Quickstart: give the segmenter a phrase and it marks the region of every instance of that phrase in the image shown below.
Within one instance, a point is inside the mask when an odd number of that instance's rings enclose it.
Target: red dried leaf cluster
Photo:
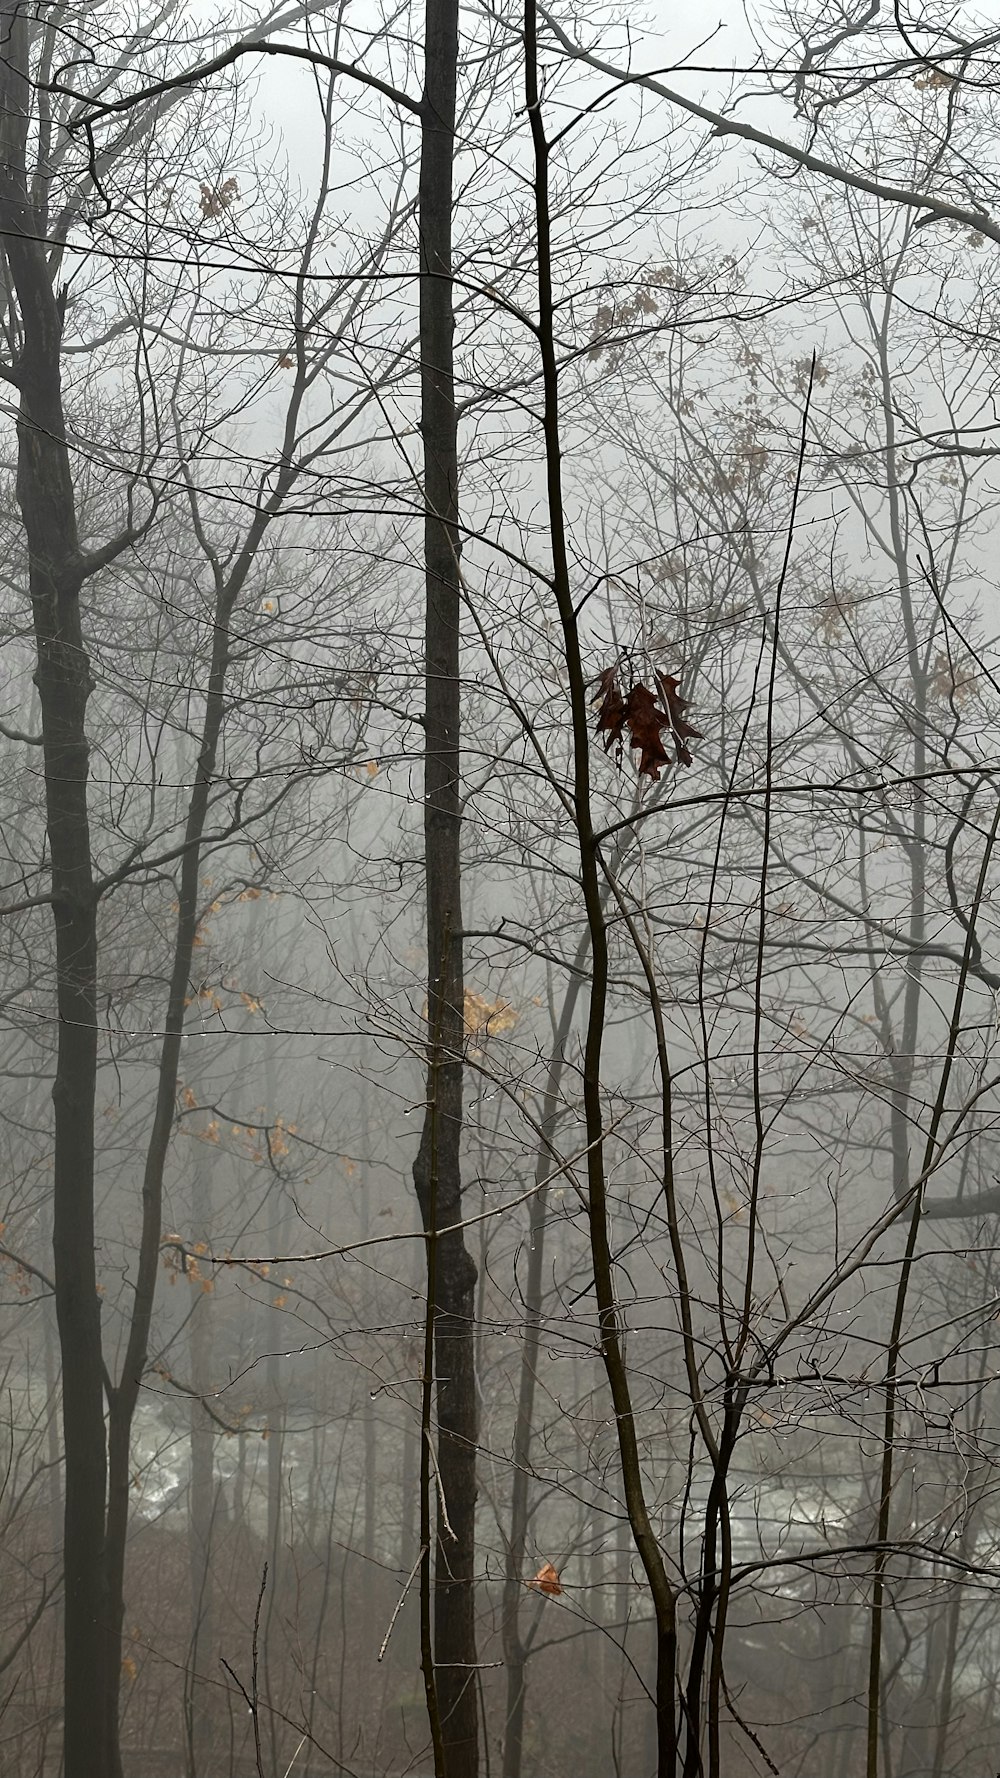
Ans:
[[[598,708],[597,735],[603,735],[606,753],[614,747],[620,763],[626,735],[630,746],[640,750],[638,772],[658,781],[661,768],[671,760],[663,739],[672,741],[677,762],[687,767],[693,763],[687,741],[701,737],[701,733],[687,721],[684,714],[688,701],[680,696],[678,679],[654,669],[655,692],[640,682],[634,682],[624,694],[619,681],[619,667],[606,668],[598,677],[595,703]]]

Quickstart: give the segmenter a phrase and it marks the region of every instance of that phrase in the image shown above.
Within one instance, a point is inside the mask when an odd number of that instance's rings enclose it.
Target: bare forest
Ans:
[[[0,0],[0,1778],[994,1778],[1000,1765],[1000,28],[990,6],[958,0],[724,0],[723,10],[569,0]]]

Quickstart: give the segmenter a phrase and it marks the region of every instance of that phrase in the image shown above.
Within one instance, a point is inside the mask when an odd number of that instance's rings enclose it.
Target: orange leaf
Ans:
[[[545,1562],[541,1566],[534,1577],[526,1585],[537,1590],[548,1596],[560,1596],[563,1591],[557,1570],[551,1563]]]

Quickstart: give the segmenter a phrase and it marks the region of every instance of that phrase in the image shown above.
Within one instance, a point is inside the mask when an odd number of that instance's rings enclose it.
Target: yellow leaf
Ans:
[[[501,999],[491,1002],[470,989],[466,989],[464,997],[464,1021],[466,1030],[470,1035],[483,1036],[495,1035],[511,1029],[517,1021],[518,1014],[509,1004]]]

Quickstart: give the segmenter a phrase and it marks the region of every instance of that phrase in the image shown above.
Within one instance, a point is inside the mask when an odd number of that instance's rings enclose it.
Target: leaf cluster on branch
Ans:
[[[684,717],[689,701],[681,696],[678,678],[654,669],[655,692],[639,680],[633,680],[625,691],[622,687],[619,664],[603,670],[596,680],[597,695],[593,701],[598,708],[597,735],[603,735],[605,752],[615,749],[616,763],[621,763],[626,735],[630,746],[640,751],[638,771],[656,781],[663,766],[671,762],[664,742],[665,737],[672,741],[678,765],[691,766],[693,761],[688,740],[702,738],[701,733]]]

